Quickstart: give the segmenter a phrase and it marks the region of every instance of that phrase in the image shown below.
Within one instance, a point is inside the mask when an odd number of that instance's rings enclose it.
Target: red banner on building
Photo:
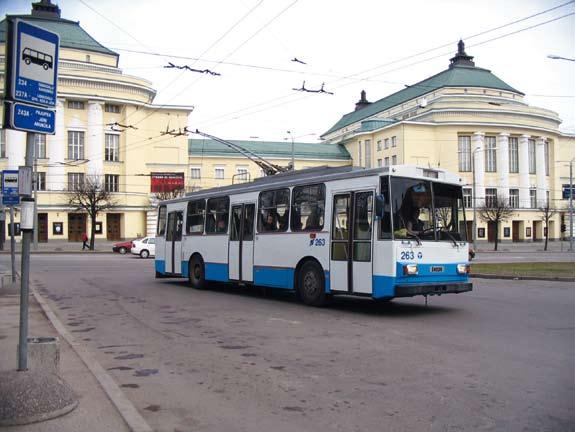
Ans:
[[[184,188],[184,173],[151,173],[151,193],[171,192],[175,190],[182,189]]]

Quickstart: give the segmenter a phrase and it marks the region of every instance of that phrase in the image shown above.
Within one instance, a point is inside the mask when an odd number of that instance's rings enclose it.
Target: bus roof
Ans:
[[[462,185],[462,179],[457,175],[442,169],[420,167],[412,165],[395,165],[395,166],[366,169],[361,167],[346,166],[340,167],[332,167],[324,166],[280,173],[272,176],[262,177],[249,182],[207,189],[189,193],[182,197],[161,202],[165,203],[173,203],[187,201],[194,198],[202,198],[250,192],[290,186],[362,177],[389,175],[394,176],[416,178],[445,183]]]

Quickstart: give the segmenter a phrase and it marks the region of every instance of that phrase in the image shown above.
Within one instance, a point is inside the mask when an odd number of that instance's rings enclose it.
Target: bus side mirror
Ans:
[[[383,219],[384,213],[384,209],[385,199],[383,195],[376,195],[375,200],[375,212],[376,220],[378,220]]]

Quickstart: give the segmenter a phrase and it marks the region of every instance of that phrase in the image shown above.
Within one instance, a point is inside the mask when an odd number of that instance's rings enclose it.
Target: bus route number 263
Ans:
[[[309,246],[325,246],[325,239],[320,238],[316,238],[314,239],[310,239],[310,243]]]
[[[403,260],[413,260],[416,258],[416,254],[412,251],[401,251],[400,255],[400,259]],[[423,258],[423,256],[422,252],[420,252],[417,254],[417,258],[419,259]]]

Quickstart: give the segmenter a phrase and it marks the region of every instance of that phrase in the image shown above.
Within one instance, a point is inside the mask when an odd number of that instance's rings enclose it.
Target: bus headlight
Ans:
[[[418,268],[417,264],[405,264],[403,267],[403,274],[406,275],[417,275],[418,273]]]
[[[460,274],[468,274],[470,271],[470,265],[468,264],[457,264],[457,273]]]

